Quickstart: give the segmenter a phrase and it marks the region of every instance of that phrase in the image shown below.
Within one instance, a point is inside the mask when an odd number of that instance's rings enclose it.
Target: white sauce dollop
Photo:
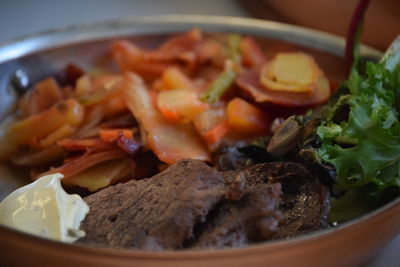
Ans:
[[[63,176],[61,173],[44,176],[32,183],[18,189],[6,197],[0,204],[0,224],[29,233],[43,237],[71,243],[86,234],[79,228],[81,222],[89,211],[89,207],[80,196],[75,194],[71,195],[66,193],[62,188],[60,180]]]

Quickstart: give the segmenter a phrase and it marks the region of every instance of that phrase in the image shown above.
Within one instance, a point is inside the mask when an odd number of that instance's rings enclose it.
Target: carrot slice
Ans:
[[[180,117],[176,109],[177,108],[165,106],[160,106],[158,107],[164,117],[170,122],[175,123],[179,123],[180,121]]]
[[[204,39],[196,48],[196,52],[199,64],[210,62],[210,61],[218,65],[223,66],[223,62],[225,58],[224,49],[223,45],[219,42],[215,40],[211,39]]]
[[[84,139],[64,139],[57,142],[57,146],[58,145],[62,147],[66,150],[69,151],[80,151],[87,150],[87,149],[99,146],[102,142],[99,138],[88,138]]]
[[[126,157],[127,154],[125,152],[118,149],[113,150],[108,150],[102,151],[95,153],[85,153],[83,156],[75,158],[72,160],[57,168],[54,168],[43,174],[34,177],[34,180],[44,175],[56,173],[62,173],[64,176],[63,180],[67,179],[97,164],[111,160]]]
[[[105,142],[112,142],[118,139],[120,135],[121,133],[123,137],[129,139],[133,139],[133,134],[131,130],[127,129],[101,129],[100,132],[100,139]]]
[[[173,89],[169,90],[162,91],[158,93],[157,104],[158,109],[161,111],[165,118],[172,122],[188,122],[192,120],[195,116],[202,112],[206,109],[207,105],[198,99],[198,95],[194,91],[183,89]]]
[[[210,146],[220,141],[228,132],[230,128],[229,124],[225,121],[222,121],[215,126],[204,134],[204,137],[208,145]]]
[[[262,66],[266,61],[266,59],[265,55],[253,38],[249,37],[244,37],[241,42],[240,44],[240,48],[242,59],[242,61],[245,66],[258,68]]]
[[[152,84],[151,88],[158,91],[166,90],[167,88],[162,79],[161,78],[154,80],[154,82]]]
[[[227,108],[227,116],[228,124],[233,128],[241,132],[251,134],[267,134],[271,123],[271,119],[265,114],[260,110],[251,104],[240,98],[234,98],[228,103]]]
[[[197,63],[197,57],[195,51],[196,47],[202,39],[202,35],[200,31],[195,29],[183,34],[172,37],[156,50],[147,50],[140,48],[125,40],[115,42],[112,46],[112,54],[119,68],[124,71],[133,71],[139,73],[145,80],[153,80],[157,78],[169,67],[183,63],[188,69],[192,69]]]

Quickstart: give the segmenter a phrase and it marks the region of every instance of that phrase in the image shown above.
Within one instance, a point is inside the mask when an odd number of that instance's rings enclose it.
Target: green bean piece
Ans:
[[[241,59],[240,50],[240,44],[242,39],[241,35],[235,34],[229,34],[228,37],[228,54],[230,59],[235,63],[240,63]]]
[[[232,84],[234,81],[236,77],[236,72],[232,70],[226,70],[220,74],[210,85],[205,93],[201,95],[200,99],[205,102],[212,103],[214,103],[218,101],[221,96],[225,93]]]

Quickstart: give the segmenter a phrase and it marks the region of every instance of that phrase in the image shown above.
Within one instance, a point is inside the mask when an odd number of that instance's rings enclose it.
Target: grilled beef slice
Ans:
[[[91,209],[81,226],[87,235],[78,242],[103,247],[148,249],[155,250],[190,248],[198,249],[207,248],[240,247],[253,243],[278,238],[289,237],[325,227],[328,208],[328,190],[306,169],[297,163],[267,163],[257,164],[238,171],[219,172],[199,160],[183,160],[151,178],[113,186],[85,198]]]
[[[127,183],[109,187],[85,198],[90,207],[90,211],[80,226],[85,231],[87,235],[79,242],[99,246],[117,248],[133,248],[153,250],[176,249],[181,247],[184,241],[192,237],[192,230],[197,223],[204,222],[208,213],[224,196],[224,180],[222,175],[202,162],[195,160],[183,160],[151,178],[137,181],[133,180]]]
[[[278,210],[281,194],[281,187],[279,183],[273,184],[261,184],[256,187],[243,189],[240,193],[240,198],[228,199],[223,200],[208,218],[207,223],[201,227],[196,234],[196,239],[190,247],[198,249],[211,248],[236,247],[242,247],[252,243],[268,240],[276,233],[283,218],[282,213]]]
[[[246,177],[246,182],[245,187],[258,187],[260,184],[271,183],[269,184],[280,183],[282,190],[282,196],[279,209],[285,216],[285,220],[280,224],[279,229],[272,237],[274,239],[290,237],[306,233],[324,228],[328,226],[329,202],[330,195],[327,187],[320,182],[313,174],[300,164],[287,162],[272,162],[259,164],[234,172],[225,172],[226,180],[233,180],[235,175],[241,174]]]

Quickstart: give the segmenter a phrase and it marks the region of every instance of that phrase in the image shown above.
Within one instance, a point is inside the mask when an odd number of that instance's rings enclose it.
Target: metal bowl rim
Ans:
[[[303,27],[277,22],[255,19],[225,16],[185,15],[163,15],[159,16],[139,16],[122,18],[117,20],[109,20],[78,24],[46,30],[28,34],[6,41],[0,43],[0,64],[47,49],[51,49],[63,46],[76,44],[82,42],[113,38],[126,34],[137,34],[137,32],[158,33],[166,33],[173,32],[194,27],[211,28],[215,31],[228,30],[237,30],[243,32],[249,32],[255,35],[265,36],[270,36],[274,39],[286,41],[311,47],[319,46],[317,49],[341,56],[343,54],[345,41],[343,38],[336,35]],[[366,45],[361,45],[361,55],[376,59],[382,57],[382,52],[376,49]],[[166,25],[171,27],[158,31],[154,28],[161,27],[165,27]],[[310,43],[310,41],[318,41],[319,43]]]

